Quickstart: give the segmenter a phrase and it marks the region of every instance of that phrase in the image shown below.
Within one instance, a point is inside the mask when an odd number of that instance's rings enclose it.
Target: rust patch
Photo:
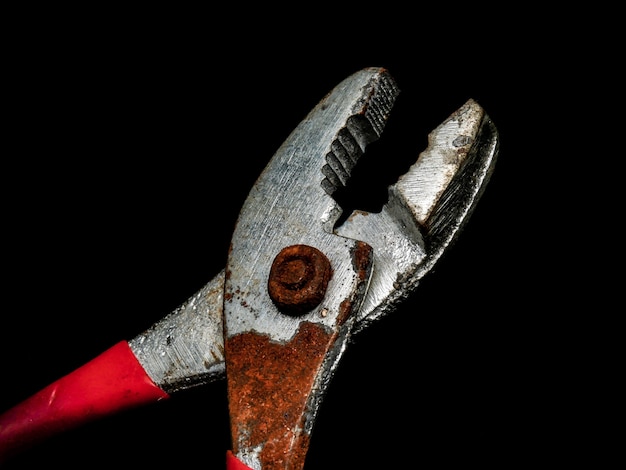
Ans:
[[[283,344],[271,342],[267,336],[254,333],[242,333],[226,340],[227,373],[232,442],[234,453],[238,452],[240,444],[248,449],[261,448],[260,455],[264,470],[300,470],[303,466],[311,437],[303,431],[307,406],[314,382],[328,350],[336,340],[336,335],[313,323],[303,322],[298,332],[290,342]]]
[[[371,270],[373,248],[368,243],[358,241],[352,254],[353,264],[359,280],[364,280],[368,278]]]
[[[294,245],[284,248],[276,257],[272,265],[268,281],[268,292],[275,305],[284,313],[296,316],[306,313],[319,305],[325,295],[332,272],[329,260],[319,249],[306,245]]]
[[[342,325],[350,315],[352,311],[353,303],[351,299],[346,299],[341,302],[337,319],[337,324]]]
[[[364,294],[364,290],[367,285],[366,281],[369,279],[372,267],[373,248],[367,243],[359,241],[353,250],[352,255],[353,266],[357,275],[358,283],[355,289],[355,294],[341,302],[337,319],[337,324],[342,325],[351,314],[354,307],[354,299],[360,299]]]

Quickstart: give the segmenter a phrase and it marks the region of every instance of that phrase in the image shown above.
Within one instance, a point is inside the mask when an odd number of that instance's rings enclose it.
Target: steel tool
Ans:
[[[121,410],[168,398],[182,390],[226,379],[229,407],[232,449],[225,452],[228,469],[302,469],[319,408],[339,361],[354,335],[397,308],[414,290],[461,232],[492,174],[499,147],[498,133],[491,119],[477,102],[471,98],[430,133],[428,145],[405,174],[388,188],[388,200],[379,213],[356,211],[338,224],[343,211],[333,196],[346,185],[368,144],[380,138],[400,89],[386,69],[372,67],[357,71],[332,89],[287,137],[252,187],[235,225],[225,268],[179,307],[130,341],[122,340],[91,361],[0,415],[0,460],[18,453],[57,433]]]

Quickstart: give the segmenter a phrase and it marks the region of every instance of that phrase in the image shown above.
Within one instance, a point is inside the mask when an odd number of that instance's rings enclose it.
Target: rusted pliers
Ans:
[[[316,417],[328,384],[352,336],[393,310],[407,298],[459,234],[480,197],[493,170],[499,147],[497,128],[478,103],[470,99],[429,134],[429,144],[408,171],[389,187],[388,201],[378,213],[355,212],[338,225],[342,210],[333,197],[347,182],[366,146],[380,137],[400,89],[385,68],[364,68],[345,79],[318,103],[282,144],[253,186],[236,222],[225,268],[181,306],[130,341],[121,341],[89,362],[0,415],[0,461],[52,435],[112,413],[172,396],[175,392],[227,378],[232,449],[226,452],[227,469],[302,469]]]

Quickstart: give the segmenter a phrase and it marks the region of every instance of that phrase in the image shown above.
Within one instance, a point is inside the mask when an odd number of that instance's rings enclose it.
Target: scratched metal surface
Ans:
[[[389,200],[378,213],[355,211],[334,233],[350,239],[365,241],[374,248],[374,272],[362,306],[357,314],[355,332],[367,327],[370,323],[393,310],[410,295],[463,228],[486,186],[496,163],[499,143],[495,126],[478,102],[470,99],[430,133],[428,147],[420,153],[415,163],[389,189]],[[129,342],[131,347],[154,381],[171,392],[223,379],[222,307],[224,275],[222,270],[200,291],[160,322]],[[248,329],[262,332],[266,323],[272,336],[282,331],[274,322],[289,323],[286,337],[274,337],[284,340],[292,336],[300,320],[275,313],[272,318],[260,317],[260,323],[252,326],[241,318],[232,324],[231,334]],[[288,232],[289,243],[279,239],[277,245],[306,242],[322,246],[320,235],[329,240],[329,246],[337,242],[330,232],[307,233],[307,225],[303,224],[301,233]],[[297,185],[297,195],[292,195],[297,213],[318,203],[309,199],[313,196],[325,198],[329,195],[321,191],[306,191],[302,183]],[[250,267],[267,266],[260,276],[262,281],[268,277],[273,252],[264,255],[259,248],[249,247],[244,252],[253,253],[255,261]],[[270,183],[279,185],[278,195],[288,194],[294,178],[285,178],[279,173]],[[248,239],[258,241],[257,230],[247,222],[242,232],[249,234]],[[319,168],[313,167],[313,176],[301,171],[305,181],[324,178]],[[325,212],[337,214],[341,209],[331,200]],[[268,297],[263,306],[263,312],[276,311]],[[276,221],[254,220],[254,224],[280,224],[281,215]],[[253,291],[266,297],[266,289],[262,285]],[[335,279],[345,280],[346,272],[335,273]],[[332,316],[316,317],[327,324]],[[318,215],[320,220],[328,215],[323,212]],[[265,263],[259,261],[259,256],[266,256]],[[255,203],[266,204],[261,198]],[[336,262],[335,266],[350,265]]]
[[[425,136],[469,97],[475,97],[497,124],[507,149],[470,225],[451,254],[401,309],[360,334],[345,356],[317,420],[307,468],[328,468],[328,450],[343,442],[368,451],[336,453],[337,464],[390,464],[390,449],[402,445],[425,457],[457,462],[492,460],[494,446],[511,447],[514,455],[532,453],[534,438],[517,430],[515,423],[540,417],[510,385],[532,377],[515,363],[519,350],[531,355],[540,348],[531,319],[539,315],[532,312],[502,314],[502,304],[485,302],[484,291],[498,292],[504,299],[522,299],[529,289],[527,282],[514,283],[512,266],[524,265],[530,244],[512,246],[510,235],[525,227],[519,219],[527,205],[518,199],[529,191],[521,176],[536,172],[526,157],[541,151],[529,142],[529,129],[510,124],[521,105],[518,87],[497,88],[503,74],[486,81],[484,62],[465,62],[463,71],[443,60],[449,51],[421,51],[441,68],[415,69],[415,56],[405,60],[348,54],[341,63],[327,64],[328,53],[287,62],[277,59],[269,72],[250,83],[249,69],[241,58],[227,63],[232,73],[221,76],[209,96],[195,94],[206,89],[206,77],[187,62],[175,75],[162,75],[164,64],[183,63],[160,48],[149,47],[142,65],[131,60],[121,65],[113,55],[103,62],[125,79],[112,86],[106,76],[92,76],[83,86],[59,79],[58,87],[27,87],[31,116],[19,124],[28,130],[12,136],[32,154],[47,156],[34,167],[30,159],[17,158],[13,177],[21,190],[6,195],[5,228],[12,257],[5,262],[7,311],[19,312],[7,318],[2,401],[6,408],[122,338],[134,337],[194,294],[223,268],[235,216],[257,175],[294,125],[335,81],[365,65],[388,63],[402,90],[391,126],[380,140],[387,150],[369,149],[375,163],[364,177],[357,209],[407,170],[425,146]],[[102,422],[58,438],[6,465],[6,469],[31,468],[58,461],[68,468],[84,468],[85,460],[75,450],[98,456],[103,466],[132,467],[168,463],[181,467],[201,465],[218,468],[229,445],[224,383],[220,379],[207,386],[183,390],[177,399]],[[71,120],[34,119],[68,106],[76,112]],[[71,162],[49,158],[52,148],[80,157]],[[57,70],[76,70],[78,63],[70,53]],[[206,115],[219,113],[219,124],[207,124]],[[542,125],[535,113],[542,108],[535,101],[533,127]],[[127,44],[116,49],[123,61]],[[104,57],[93,50],[92,62]]]

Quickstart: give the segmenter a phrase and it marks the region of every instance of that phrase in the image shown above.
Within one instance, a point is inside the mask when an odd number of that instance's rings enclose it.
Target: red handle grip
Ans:
[[[227,453],[226,466],[227,470],[252,470],[252,469],[239,461],[230,450]]]
[[[168,394],[161,389],[150,379],[125,340],[120,342],[82,366],[43,389],[0,416],[0,462],[8,457],[53,435],[107,415],[126,409],[168,398]]]

